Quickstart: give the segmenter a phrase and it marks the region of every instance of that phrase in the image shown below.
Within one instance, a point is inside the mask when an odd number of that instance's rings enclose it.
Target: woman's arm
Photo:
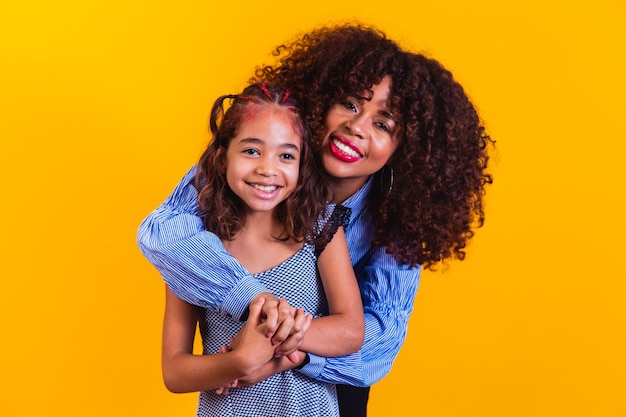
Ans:
[[[199,216],[198,195],[194,185],[196,168],[192,167],[168,198],[140,224],[137,237],[139,248],[149,261],[156,267],[173,293],[188,303],[206,308],[236,320],[244,319],[249,303],[256,298],[262,297],[266,299],[264,310],[269,331],[276,334],[275,341],[282,342],[291,334],[289,313],[294,311],[278,304],[281,301],[268,292],[267,288],[256,279],[226,250],[218,237],[205,229]]]
[[[370,386],[385,376],[389,371],[405,340],[409,319],[413,309],[415,296],[419,286],[421,268],[398,264],[394,257],[385,253],[385,248],[374,249],[365,261],[366,265],[356,267],[359,278],[365,321],[365,336],[363,345],[358,352],[340,357],[324,357],[324,355],[308,354],[309,362],[297,371],[310,377],[324,382],[346,384],[357,386]],[[304,360],[303,354],[299,351],[299,360],[292,363],[285,359],[279,362],[266,364],[253,374],[238,381],[243,385],[251,385],[265,379],[275,373],[290,369],[302,364]],[[304,339],[312,335],[313,327],[319,319],[315,319]]]
[[[355,352],[362,346],[364,334],[364,326],[363,309],[358,286],[351,263],[343,229],[341,226],[318,258],[318,268],[329,307],[329,315],[314,319],[301,345],[301,350],[324,356],[340,356]]]
[[[251,304],[248,321],[239,333],[237,346],[229,352],[209,355],[193,355],[193,346],[198,314],[197,308],[176,297],[169,288],[166,288],[166,302],[163,331],[162,367],[164,383],[170,391],[178,393],[200,391],[216,388],[228,384],[232,381],[253,373],[274,357],[274,346],[266,335],[267,331],[259,316],[265,299],[260,298]]]
[[[303,374],[324,382],[348,384],[358,386],[369,386],[378,381],[388,373],[406,337],[406,333],[420,279],[421,268],[398,264],[393,257],[385,253],[385,248],[374,249],[365,267],[358,272],[365,317],[365,339],[362,348],[356,353],[341,357],[329,358],[310,354],[310,362],[300,370]]]
[[[252,298],[267,289],[256,280],[251,275],[239,262],[226,251],[218,237],[206,230],[199,216],[198,195],[194,182],[196,170],[194,166],[183,178],[168,198],[141,223],[138,230],[138,246],[147,259],[158,269],[166,283],[177,296],[188,302],[239,320]]]

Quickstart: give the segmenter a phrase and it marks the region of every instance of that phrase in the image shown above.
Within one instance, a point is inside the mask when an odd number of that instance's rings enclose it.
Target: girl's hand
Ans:
[[[230,353],[234,356],[237,369],[239,370],[241,375],[246,375],[256,370],[274,357],[274,352],[275,348],[267,334],[267,328],[262,318],[261,319],[263,305],[265,304],[265,299],[260,298],[250,303],[250,311],[248,319],[235,338],[231,340]]]
[[[300,359],[297,352],[301,345],[305,334],[311,325],[312,319],[312,314],[305,314],[302,308],[297,308],[294,323],[291,329],[291,334],[281,343],[277,345],[275,352],[276,357],[286,356],[290,361],[296,364],[299,363]],[[276,343],[273,338],[273,343],[276,344]]]
[[[264,365],[255,372],[246,376],[238,380],[238,386],[249,386],[254,385],[270,377],[275,374],[292,369],[303,362],[306,355],[304,352],[297,351],[293,353],[297,358],[296,362],[283,357],[274,359]]]
[[[287,356],[295,363],[298,357],[292,355],[300,346],[305,334],[309,327],[311,322],[312,316],[306,313],[300,308],[298,309],[292,306],[284,299],[279,299],[272,294],[266,292],[258,295],[252,300],[251,304],[261,298],[265,299],[261,316],[265,321],[268,331],[267,335],[272,338],[272,343],[277,346],[276,353],[276,357]]]
[[[289,335],[293,326],[297,308],[290,306],[286,299],[280,299],[268,292],[258,294],[251,302],[250,305],[256,302],[260,299],[264,299],[264,303],[262,307],[261,318],[264,321],[267,328],[267,336],[271,338],[274,343],[278,344],[284,341]]]

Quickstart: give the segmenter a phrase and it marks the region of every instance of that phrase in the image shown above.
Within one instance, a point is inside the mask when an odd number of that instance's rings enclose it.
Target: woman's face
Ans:
[[[400,144],[397,135],[396,119],[391,113],[389,103],[391,87],[391,77],[386,77],[378,84],[371,87],[371,100],[360,97],[349,97],[333,105],[327,113],[325,121],[326,131],[323,138],[321,151],[322,155],[322,162],[326,170],[333,178],[333,186],[336,196],[335,200],[341,201],[353,194],[364,184],[370,176],[382,168]]]

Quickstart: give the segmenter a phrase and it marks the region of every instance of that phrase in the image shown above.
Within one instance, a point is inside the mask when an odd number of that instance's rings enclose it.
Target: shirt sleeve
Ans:
[[[405,340],[409,317],[413,309],[415,296],[419,285],[421,268],[398,264],[393,257],[385,253],[385,248],[375,249],[359,281],[360,288],[364,304],[365,334],[364,344],[359,352],[342,357],[326,358],[310,354],[310,362],[299,371],[306,375],[323,382],[347,384],[362,387],[372,385],[386,375],[390,370],[394,360]]]
[[[156,267],[171,290],[180,298],[188,302],[236,319],[240,319],[254,296],[268,290],[256,279],[231,255],[226,251],[220,239],[213,233],[206,231],[200,218],[197,200],[198,194],[194,186],[195,166],[185,176],[167,199],[140,224],[137,236],[139,248],[146,258]]]

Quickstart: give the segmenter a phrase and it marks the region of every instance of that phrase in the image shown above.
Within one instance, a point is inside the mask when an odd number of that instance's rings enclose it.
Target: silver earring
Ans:
[[[394,178],[394,173],[393,168],[385,164],[381,170],[380,179],[380,186],[381,192],[383,192],[385,198],[389,197],[391,193],[393,188]],[[385,181],[385,174],[387,170],[389,173],[389,183],[386,192],[385,191],[384,183]]]

